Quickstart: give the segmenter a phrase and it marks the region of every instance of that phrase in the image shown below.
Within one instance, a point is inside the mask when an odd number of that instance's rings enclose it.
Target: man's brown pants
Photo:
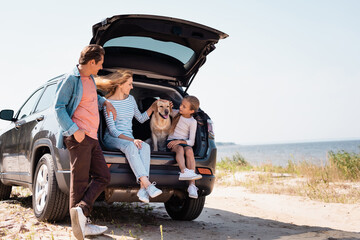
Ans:
[[[88,137],[90,136],[85,135],[85,139],[80,143],[78,143],[73,136],[65,137],[65,143],[70,153],[70,167],[71,171],[70,184],[70,201],[69,208],[80,206],[83,211],[85,216],[89,216],[94,203],[97,198],[109,183],[110,181],[110,173],[105,161],[102,150],[99,144],[98,140]]]

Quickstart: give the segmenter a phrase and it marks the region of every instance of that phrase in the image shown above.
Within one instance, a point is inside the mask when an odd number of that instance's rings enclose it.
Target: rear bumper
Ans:
[[[112,178],[111,182],[108,186],[105,191],[105,200],[110,203],[113,202],[135,202],[139,201],[137,194],[139,187],[135,182],[129,181],[128,184],[123,185],[124,182],[121,180],[122,184],[114,184],[114,182],[117,182],[117,177],[120,177],[122,179],[128,177],[133,178],[133,175],[125,175],[123,174],[115,175],[111,173]],[[156,187],[160,188],[163,192],[161,195],[155,198],[150,198],[150,202],[167,202],[173,195],[177,195],[182,198],[183,198],[187,195],[186,191],[188,187],[187,181],[179,181],[178,176],[160,175],[154,174],[150,176],[150,180],[157,182]],[[201,179],[196,181],[196,185],[199,189],[199,196],[206,196],[210,194],[214,186],[215,176],[206,176]],[[164,177],[166,181],[164,183]]]
[[[188,186],[188,181],[179,181],[179,176],[178,171],[170,170],[150,170],[150,182],[156,182],[156,187],[163,189],[171,189],[186,190]],[[137,184],[133,172],[127,172],[123,171],[121,172],[117,172],[111,171],[111,181],[107,188],[112,188],[116,189],[118,188],[122,189],[127,188],[139,188],[139,184]],[[214,186],[215,180],[215,175],[202,175],[202,179],[196,181],[196,185],[202,193],[202,195],[209,195],[212,191]]]

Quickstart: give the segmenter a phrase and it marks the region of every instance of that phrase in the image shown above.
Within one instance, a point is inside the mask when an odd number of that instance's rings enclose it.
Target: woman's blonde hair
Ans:
[[[106,97],[107,98],[113,95],[115,92],[118,86],[124,84],[129,78],[133,77],[133,73],[129,70],[118,70],[110,74],[103,76],[98,76],[94,78],[95,80],[96,85],[99,90],[106,92],[105,98]]]
[[[187,96],[186,96],[182,99],[188,101],[190,104],[190,109],[195,111],[194,112],[192,115],[198,111],[200,104],[199,99],[194,96],[189,95]],[[179,120],[181,115],[180,112],[173,118],[172,123],[170,130],[170,133],[171,135],[174,131]]]

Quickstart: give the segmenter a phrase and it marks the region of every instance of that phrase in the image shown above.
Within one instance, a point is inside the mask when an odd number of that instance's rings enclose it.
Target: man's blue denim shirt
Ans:
[[[56,100],[55,107],[56,116],[59,123],[63,131],[63,136],[70,136],[74,134],[79,128],[71,119],[73,115],[81,100],[83,92],[83,88],[78,67],[76,66],[71,73],[66,74],[64,78],[58,87]],[[106,100],[106,99],[98,95],[98,104],[100,110]],[[92,74],[91,77],[95,83]]]

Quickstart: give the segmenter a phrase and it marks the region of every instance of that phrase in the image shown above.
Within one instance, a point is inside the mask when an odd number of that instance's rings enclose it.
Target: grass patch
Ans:
[[[349,153],[342,150],[343,151],[334,152],[330,151],[329,154],[329,158],[331,165],[339,171],[339,177],[343,179],[350,180],[358,181],[360,178],[360,154],[353,153]]]
[[[217,169],[220,170],[225,170],[232,173],[239,171],[251,170],[251,165],[238,153],[235,154],[235,155],[230,158],[228,157],[223,158],[222,161],[218,162],[217,165]]]
[[[239,181],[236,177],[236,173],[240,172],[249,171],[253,168],[252,167],[239,153],[236,153],[235,155],[230,158],[228,157],[223,158],[221,162],[217,162],[216,168],[216,172],[217,182],[224,185],[238,185]],[[228,179],[231,177],[233,179]]]
[[[308,197],[312,199],[327,202],[350,203],[360,203],[360,154],[338,151],[340,152],[328,152],[328,162],[321,166],[304,161],[297,163],[289,160],[286,166],[275,166],[271,164],[264,164],[257,166],[252,166],[238,153],[231,158],[225,158],[221,161],[217,163],[217,183],[222,185],[231,186],[243,186],[254,192],[295,195]]]

